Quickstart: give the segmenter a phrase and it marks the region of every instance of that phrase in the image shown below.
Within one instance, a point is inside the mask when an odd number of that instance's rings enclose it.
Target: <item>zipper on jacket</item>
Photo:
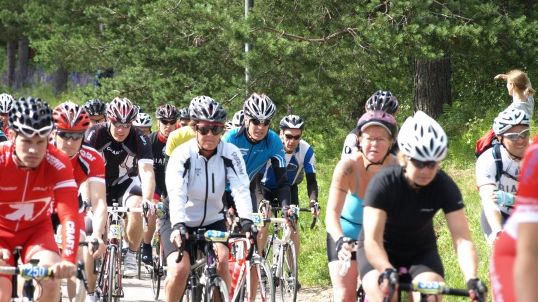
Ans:
[[[204,222],[205,222],[205,218],[207,213],[208,192],[209,186],[208,181],[208,161],[204,159],[205,169],[206,191],[205,189],[206,195],[205,193],[204,209],[204,213],[200,224],[199,227],[202,227]]]

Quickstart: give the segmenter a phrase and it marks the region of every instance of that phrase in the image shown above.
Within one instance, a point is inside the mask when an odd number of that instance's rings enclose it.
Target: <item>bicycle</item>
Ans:
[[[108,244],[101,265],[100,273],[97,280],[96,295],[101,301],[118,302],[120,297],[124,296],[122,284],[121,255],[121,250],[123,229],[120,214],[129,212],[136,213],[142,213],[144,208],[119,207],[117,203],[113,203],[113,207],[106,207],[109,214],[108,239]]]
[[[149,271],[152,282],[152,286],[153,296],[155,300],[159,299],[161,281],[166,274],[166,269],[165,260],[163,256],[163,250],[161,244],[161,237],[157,228],[152,241],[153,257],[151,266],[146,265],[146,267]],[[166,214],[164,210],[164,206],[162,202],[158,202],[155,207],[156,212],[158,219],[163,218]]]
[[[270,301],[275,301],[275,290],[271,274],[271,270],[264,258],[257,253],[256,242],[252,244],[250,239],[245,237],[245,235],[240,235],[240,237],[230,239],[228,244],[230,248],[230,270],[232,277],[232,285],[230,289],[230,301],[237,302],[248,301],[252,297],[259,298],[261,302]],[[258,281],[258,285],[254,293],[251,292],[251,275],[254,271]]]
[[[218,242],[226,243],[231,233],[212,230],[207,230],[204,228],[200,228],[195,231],[188,234],[190,243],[189,247],[189,252],[191,267],[182,301],[186,302],[213,301],[229,302],[229,295],[227,286],[223,279],[217,273],[217,257],[212,244]],[[179,251],[176,263],[180,262],[183,256],[184,244],[179,247]],[[183,244],[187,234],[181,234]],[[205,257],[199,257],[198,251],[201,251]]]
[[[299,212],[311,212],[311,208],[300,208],[293,205],[289,206],[293,213],[290,218],[278,218],[270,217],[272,213],[275,217],[283,207],[272,207],[270,202],[266,200],[261,200],[258,214],[254,215],[256,224],[262,226],[270,222],[273,226],[273,231],[268,240],[263,254],[266,260],[270,263],[272,274],[273,282],[277,292],[282,301],[290,301],[295,302],[297,297],[298,283],[298,276],[297,257],[294,243],[291,239],[292,232],[295,232],[295,228]],[[315,214],[310,228],[314,227],[318,218]],[[319,208],[314,210],[319,214]]]
[[[39,284],[38,280],[42,278],[54,278],[53,270],[47,267],[39,266],[38,267],[39,259],[30,259],[29,263],[12,266],[0,266],[0,274],[12,275],[12,290],[11,301],[14,302],[20,301],[29,302],[35,301],[34,298],[35,289],[34,280]],[[84,270],[84,265],[82,262],[78,262],[76,272],[74,273],[78,280],[82,280],[83,284],[87,286]],[[23,287],[22,297],[18,297],[18,278],[19,276],[25,279]],[[15,263],[18,263],[22,247],[16,247],[14,253],[14,259]]]

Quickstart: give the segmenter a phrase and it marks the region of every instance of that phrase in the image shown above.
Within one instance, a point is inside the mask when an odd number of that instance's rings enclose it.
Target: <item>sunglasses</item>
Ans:
[[[436,166],[437,162],[435,161],[422,161],[412,158],[410,158],[410,160],[417,169],[422,169],[426,167],[430,169],[432,169]]]
[[[212,134],[215,135],[219,135],[223,133],[225,129],[223,125],[218,125],[198,126],[197,124],[196,129],[196,131],[205,136],[206,135],[211,131]]]
[[[133,125],[130,123],[123,123],[119,122],[115,121],[117,122],[113,122],[114,127],[119,128],[126,128],[126,129],[131,127]]]
[[[177,123],[177,120],[160,120],[160,122],[164,125],[173,125]]]
[[[503,137],[506,138],[511,141],[516,141],[521,138],[522,139],[527,139],[530,135],[530,129],[526,129],[518,133],[507,133],[503,134]]]
[[[271,121],[270,119],[262,120],[255,119],[251,119],[251,122],[256,126],[260,126],[258,125],[263,124],[263,126],[267,126],[269,125]]]
[[[289,134],[285,134],[285,138],[289,140],[299,140],[301,139],[301,135],[294,135],[296,136]]]
[[[67,140],[79,140],[83,138],[84,136],[84,132],[72,132],[58,131],[57,133],[62,139]]]

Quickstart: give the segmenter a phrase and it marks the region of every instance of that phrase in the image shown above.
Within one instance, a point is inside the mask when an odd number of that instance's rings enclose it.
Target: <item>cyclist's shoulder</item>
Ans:
[[[242,137],[246,142],[246,136],[242,135],[244,130],[244,127],[237,127],[229,130],[224,134],[222,139],[225,141],[230,142],[234,142],[240,140]]]
[[[95,149],[91,147],[86,145],[82,145],[77,155],[80,159],[81,158],[87,162],[91,165],[97,164],[102,165],[100,164],[104,165],[104,160],[102,157],[101,153],[99,152]]]
[[[58,149],[51,143],[48,143],[47,150],[45,156],[38,169],[43,169],[52,170],[56,172],[51,175],[61,174],[65,176],[72,176],[72,167],[71,160],[67,154],[62,151]]]
[[[174,143],[178,144],[182,143],[191,138],[195,135],[194,131],[191,126],[186,126],[177,129],[171,132],[168,138],[169,143]]]

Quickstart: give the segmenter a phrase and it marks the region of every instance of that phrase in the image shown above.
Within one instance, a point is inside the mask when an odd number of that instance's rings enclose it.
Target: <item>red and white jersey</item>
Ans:
[[[74,177],[78,187],[85,181],[89,180],[90,182],[95,181],[105,184],[105,164],[104,160],[101,155],[98,151],[86,145],[82,145],[80,150],[71,160],[72,165],[74,170]]]
[[[14,145],[9,141],[0,144],[0,229],[14,233],[31,228],[39,222],[50,219],[51,207],[55,207],[63,226],[62,239],[63,245],[62,258],[75,263],[79,237],[79,219],[77,193],[77,186],[74,179],[72,165],[67,155],[60,151],[52,144],[48,145],[45,157],[38,167],[33,169],[21,168],[16,165],[14,155]],[[55,206],[51,203],[53,199],[58,201]]]
[[[491,276],[495,301],[515,301],[513,270],[516,254],[516,247],[518,235],[518,228],[521,223],[538,223],[538,142],[535,138],[535,142],[529,146],[524,157],[521,171],[519,177],[519,187],[517,192],[515,209],[513,213],[504,225],[504,231],[495,243],[491,264]]]

